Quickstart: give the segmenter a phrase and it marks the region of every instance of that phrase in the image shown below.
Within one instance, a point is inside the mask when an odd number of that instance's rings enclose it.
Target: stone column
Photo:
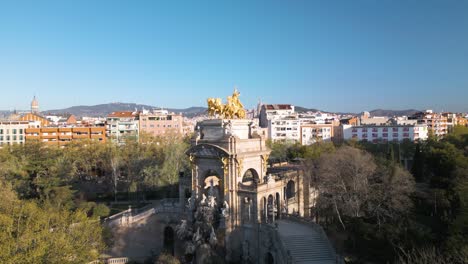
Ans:
[[[304,216],[304,194],[303,190],[305,189],[303,178],[302,176],[301,178],[298,171],[296,178],[297,176],[297,191],[296,195],[298,204],[298,212],[300,216]]]

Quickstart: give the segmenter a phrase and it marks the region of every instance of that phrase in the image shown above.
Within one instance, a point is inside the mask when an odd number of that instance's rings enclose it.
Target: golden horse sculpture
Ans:
[[[208,108],[208,112],[209,116],[215,116],[219,118],[228,119],[241,119],[245,118],[246,114],[245,110],[242,103],[240,102],[239,97],[240,93],[235,89],[233,94],[227,98],[227,104],[222,104],[221,98],[207,98]]]

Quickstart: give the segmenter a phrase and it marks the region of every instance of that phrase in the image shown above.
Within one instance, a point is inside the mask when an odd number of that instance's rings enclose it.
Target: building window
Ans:
[[[388,133],[383,133],[383,137],[388,137]]]
[[[383,128],[383,132],[388,132],[388,128]]]
[[[0,129],[0,134],[3,134],[3,129]]]
[[[393,138],[398,138],[398,133],[393,133]]]
[[[393,127],[395,128],[392,128],[393,133],[394,132],[398,132],[398,128],[397,127]]]
[[[12,134],[16,134],[17,133],[17,129],[12,129],[13,133],[12,131]]]
[[[378,134],[377,133],[373,133],[372,136],[373,138],[377,138],[378,136]]]

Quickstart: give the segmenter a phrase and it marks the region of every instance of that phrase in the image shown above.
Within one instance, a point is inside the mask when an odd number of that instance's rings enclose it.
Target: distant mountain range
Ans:
[[[68,108],[43,111],[42,114],[46,115],[65,114],[72,114],[78,117],[88,116],[97,117],[104,117],[113,112],[118,111],[132,111],[145,109],[149,110],[162,108],[154,106],[132,103],[108,103],[106,104],[102,104],[90,106],[73,106]],[[409,116],[420,111],[415,109],[401,110],[390,110],[376,109],[368,112],[373,116],[385,116],[389,117],[398,116]],[[206,114],[207,107],[190,107],[182,109],[168,108],[163,108],[170,112],[181,113],[185,116],[190,117],[200,116]],[[312,108],[307,108],[299,106],[295,106],[295,111],[300,113],[303,112],[315,112],[319,111],[325,113],[332,113],[334,112],[324,111]],[[0,118],[7,118],[12,112],[10,111],[0,111]],[[357,113],[335,113],[338,114],[342,114],[357,115]]]
[[[133,111],[137,110],[141,111],[143,109],[149,110],[162,108],[154,106],[140,104],[130,103],[109,103],[107,104],[102,104],[90,106],[75,106],[63,109],[57,109],[44,111],[43,114],[61,114],[66,113],[81,117],[82,116],[106,116],[111,113],[117,111]],[[190,117],[200,115],[206,112],[207,108],[203,107],[188,107],[190,108],[181,109],[163,108],[170,112],[181,113],[185,116]]]
[[[405,110],[390,110],[376,109],[369,112],[371,116],[385,116],[389,117],[398,116],[410,116],[418,112],[420,112],[420,110],[411,109]]]
[[[420,112],[420,110],[411,109],[403,110],[390,110],[376,109],[368,112],[371,114],[369,115],[374,116],[385,116],[389,117],[398,116],[409,116],[414,114],[415,113]],[[295,111],[300,113],[303,112],[315,112],[319,111],[325,113],[333,113],[335,112],[324,111],[312,108],[306,108],[298,106],[295,106]],[[359,113],[341,112],[336,112],[336,114],[356,115]]]

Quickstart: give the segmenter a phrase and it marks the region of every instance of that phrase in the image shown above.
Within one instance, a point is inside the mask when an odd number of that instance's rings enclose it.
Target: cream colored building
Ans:
[[[332,124],[302,124],[300,130],[300,141],[302,145],[309,145],[313,144],[317,142],[331,142],[334,136],[334,125]]]
[[[25,131],[29,126],[29,122],[25,121],[1,121],[0,124],[0,147],[4,145],[21,144],[25,143]]]
[[[139,121],[140,133],[145,132],[151,135],[156,136],[164,136],[165,134],[174,133],[181,135],[183,134],[183,118],[181,114],[170,113],[166,110],[154,110],[152,111],[143,111],[139,116]]]

